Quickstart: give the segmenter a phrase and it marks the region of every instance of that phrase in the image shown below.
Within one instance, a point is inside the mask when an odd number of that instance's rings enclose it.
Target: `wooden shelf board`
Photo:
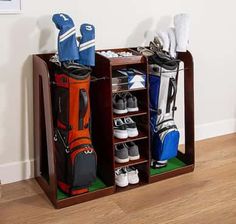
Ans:
[[[113,90],[112,92],[113,94],[116,93],[131,92],[138,91],[143,91],[148,89],[145,87],[143,88],[137,88],[133,89],[121,90],[115,91]]]
[[[148,182],[152,183],[163,180],[174,177],[187,173],[192,172],[194,169],[194,164],[190,164],[192,165],[187,165],[183,167],[179,168],[173,170],[158,174],[150,176],[150,181]]]
[[[143,56],[141,55],[132,55],[134,56],[123,57],[113,58],[109,58],[111,66],[115,66],[126,65],[136,64],[145,63],[145,60]]]
[[[124,114],[114,114],[113,112],[113,119],[122,118],[129,117],[138,116],[147,115],[147,111],[144,110],[140,110],[136,112],[131,112]]]
[[[57,200],[55,207],[58,208],[62,208],[76,204],[88,201],[105,196],[113,194],[114,192],[115,187],[113,186],[109,186],[111,187],[108,187],[95,191],[82,194],[73,196],[59,200]]]
[[[120,187],[116,186],[115,189],[116,189],[115,192],[117,193],[122,192],[133,189],[143,186],[147,185],[149,183],[142,181],[141,181],[137,184],[132,185],[130,184],[126,187]]]
[[[144,158],[146,157],[141,156],[140,159],[127,162],[128,163],[117,163],[116,161],[115,165],[115,169],[129,166],[132,166],[148,162],[148,159]]]
[[[139,130],[139,135],[137,137],[124,139],[119,139],[114,137],[114,144],[120,144],[132,141],[135,141],[144,139],[148,138],[148,134],[146,134],[143,132]]]

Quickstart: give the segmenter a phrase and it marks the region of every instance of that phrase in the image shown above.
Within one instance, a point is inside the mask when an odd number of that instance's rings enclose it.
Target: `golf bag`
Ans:
[[[176,109],[175,105],[175,100],[177,91],[176,78],[176,70],[172,71],[166,70],[162,68],[159,68],[159,72],[154,72],[153,69],[150,69],[149,81],[150,85],[150,120],[152,157],[154,160],[161,161],[167,160],[176,157],[178,149],[179,139],[180,135],[173,118],[174,110]]]
[[[90,103],[89,99],[90,69],[84,66],[77,67],[65,68],[66,67],[55,66],[54,87],[54,115],[56,116],[55,123],[55,134],[54,138],[56,146],[56,163],[58,186],[64,192],[73,195],[84,193],[88,191],[88,188],[96,178],[97,157],[91,142],[89,126],[90,128]]]

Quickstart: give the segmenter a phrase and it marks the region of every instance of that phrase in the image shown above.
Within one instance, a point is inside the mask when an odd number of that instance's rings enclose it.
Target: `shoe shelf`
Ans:
[[[115,186],[115,170],[119,168],[130,166],[140,166],[142,175],[145,178],[140,178],[140,181],[147,184],[149,179],[150,150],[149,130],[149,126],[148,119],[149,121],[148,97],[149,93],[148,84],[148,79],[146,79],[146,87],[127,90],[112,90],[112,75],[115,69],[130,68],[134,68],[143,72],[147,75],[147,59],[138,53],[130,49],[124,49],[107,49],[113,51],[117,53],[118,52],[124,51],[133,53],[133,56],[113,58],[108,58],[98,53],[96,54],[96,58],[97,64],[94,70],[94,76],[100,77],[105,75],[109,81],[105,84],[99,84],[101,89],[101,85],[106,91],[106,97],[103,97],[103,102],[106,101],[107,109],[106,114],[103,113],[104,119],[109,125],[109,135],[107,132],[106,139],[107,143],[105,144],[110,146],[110,158],[113,162],[113,180]],[[113,113],[113,109],[112,100],[113,94],[120,93],[126,93],[130,92],[138,98],[138,103],[139,111],[120,115]],[[113,135],[113,131],[114,119],[120,118],[122,119],[126,117],[131,117],[136,122],[139,133],[137,137],[122,139],[115,138]],[[140,148],[140,159],[134,161],[130,161],[126,163],[116,163],[114,159],[115,145],[127,143],[127,142],[135,141]],[[142,120],[146,120],[144,124],[140,125],[139,122],[144,121]],[[98,150],[104,151],[104,149],[100,147]],[[99,96],[96,96],[96,100],[98,100]],[[139,184],[135,185],[139,187]]]
[[[112,51],[116,53],[124,51],[129,52],[133,54],[134,55],[126,57],[108,58],[106,57],[100,54],[99,55],[100,50],[98,51],[97,52],[98,57],[101,57],[105,59],[103,60],[109,60],[109,64],[113,67],[114,66],[119,66],[130,65],[144,63],[146,62],[146,59],[141,55],[137,52],[131,49],[124,48],[120,48],[118,49],[106,49],[105,51],[111,50]]]
[[[121,118],[130,117],[137,116],[135,117],[140,116],[147,115],[147,112],[144,110],[140,109],[139,111],[135,112],[131,112],[124,114],[113,114],[113,119]]]
[[[143,91],[147,91],[147,88],[136,88],[134,89],[121,90],[115,91],[117,90],[113,90],[112,93],[121,93],[130,92]]]
[[[140,140],[144,139],[148,139],[148,134],[139,130],[139,135],[136,137],[124,139],[119,139],[114,137],[114,145],[119,144],[127,143],[127,142]]]
[[[145,181],[140,180],[139,183],[135,184],[129,184],[128,186],[124,187],[120,187],[116,186],[116,193],[122,192],[138,188],[139,187],[141,187],[146,185],[149,184]]]
[[[122,48],[120,49],[110,49],[114,51],[129,51],[133,53],[133,56],[120,58],[107,58],[96,52],[96,65],[93,70],[92,76],[96,77],[91,83],[90,90],[91,112],[91,131],[93,144],[97,154],[97,181],[95,181],[87,193],[74,196],[69,196],[59,191],[57,187],[57,178],[55,165],[56,161],[54,153],[56,149],[53,138],[54,134],[53,119],[52,111],[51,78],[53,74],[52,66],[49,60],[53,54],[43,54],[33,55],[33,76],[34,122],[35,178],[52,203],[57,208],[61,208],[84,202],[116,193],[134,189],[158,181],[193,171],[194,169],[194,100],[193,91],[194,87],[193,82],[193,60],[190,52],[183,53],[179,53],[178,57],[184,64],[184,76],[184,96],[185,138],[185,153],[179,152],[177,157],[166,167],[156,170],[150,169],[150,162],[151,156],[150,149],[149,116],[149,90],[148,79],[147,77],[146,88],[118,91],[119,93],[124,92],[130,92],[137,97],[140,103],[139,107],[140,111],[123,115],[114,115],[112,105],[112,97],[115,92],[112,91],[112,70],[119,68],[132,67],[142,70],[148,74],[148,69],[147,58],[141,55],[133,49]],[[123,118],[129,115],[137,124],[139,135],[134,138],[130,138],[122,140],[114,138],[113,133],[113,122],[115,118]],[[133,140],[140,147],[140,159],[135,161],[131,161],[125,164],[119,164],[114,161],[115,145],[128,142]],[[120,168],[125,166],[134,166],[139,172],[139,183],[122,188],[115,186],[115,169]]]
[[[115,162],[115,169],[124,167],[137,165],[139,164],[146,163],[148,162],[148,158],[147,160],[144,156],[140,156],[140,159],[127,162],[128,163],[119,163]]]

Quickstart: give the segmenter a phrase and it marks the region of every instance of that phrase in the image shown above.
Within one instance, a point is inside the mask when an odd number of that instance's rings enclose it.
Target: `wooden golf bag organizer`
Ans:
[[[34,116],[34,138],[35,160],[35,178],[56,208],[61,208],[108,195],[142,186],[165,179],[193,171],[195,162],[194,155],[194,91],[193,60],[190,52],[182,53],[178,53],[178,57],[184,64],[184,108],[185,126],[184,130],[185,136],[185,153],[179,151],[176,159],[180,165],[176,166],[170,170],[163,168],[163,171],[154,172],[150,167],[151,154],[150,151],[149,100],[149,87],[148,78],[146,81],[146,88],[140,89],[128,90],[144,103],[140,107],[140,111],[117,116],[112,113],[112,95],[114,92],[112,89],[112,70],[132,66],[143,71],[148,75],[148,70],[147,59],[133,49],[111,49],[114,51],[132,51],[134,56],[121,58],[106,58],[96,52],[96,65],[92,75],[95,77],[91,83],[90,93],[91,99],[92,123],[92,139],[95,150],[97,154],[97,170],[98,178],[95,185],[90,187],[88,192],[83,194],[71,196],[61,194],[58,189],[57,184],[56,159],[56,145],[54,139],[54,128],[52,104],[52,76],[54,72],[52,64],[49,60],[53,54],[45,54],[33,55],[33,70]],[[140,124],[140,133],[138,137],[121,141],[113,137],[113,119],[118,118],[123,118],[126,116],[130,116]],[[124,143],[129,141],[135,141],[140,148],[140,159],[136,161],[131,161],[125,164],[119,164],[114,161],[114,148],[116,144]],[[123,188],[116,187],[114,173],[115,169],[125,166],[136,166],[139,170],[140,183],[136,185]]]

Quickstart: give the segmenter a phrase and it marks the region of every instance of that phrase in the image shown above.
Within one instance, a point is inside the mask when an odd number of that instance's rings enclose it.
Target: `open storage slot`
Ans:
[[[190,52],[186,52],[184,53],[178,53],[177,58],[183,62],[184,86],[184,130],[185,142],[184,144],[185,150],[178,150],[177,157],[172,159],[168,161],[168,166],[157,170],[150,169],[150,182],[154,182],[176,176],[189,172],[193,171],[195,162],[194,147],[195,149],[194,140],[194,89],[193,64],[193,60],[192,56]],[[180,149],[183,146],[179,146]]]
[[[132,165],[132,167],[136,168],[138,170],[139,182],[136,184],[129,184],[128,186],[124,187],[122,187],[116,186],[116,192],[121,192],[126,191],[132,189],[134,189],[138,187],[143,186],[147,184],[148,184],[149,178],[149,174],[148,172],[149,168],[148,163],[141,163],[143,164]]]
[[[89,189],[87,193],[74,196],[69,196],[61,192],[57,187],[57,178],[55,164],[56,162],[54,153],[56,149],[53,138],[54,134],[52,107],[53,97],[51,83],[53,72],[51,64],[49,60],[52,54],[33,55],[34,75],[34,127],[35,149],[36,160],[35,161],[35,173],[36,179],[56,208],[60,208],[111,194],[114,192],[113,179],[112,181],[113,174],[112,170],[109,177],[109,172],[103,172],[104,166],[107,166],[107,163],[99,153],[98,154],[97,179]],[[96,129],[93,130],[96,134]]]

